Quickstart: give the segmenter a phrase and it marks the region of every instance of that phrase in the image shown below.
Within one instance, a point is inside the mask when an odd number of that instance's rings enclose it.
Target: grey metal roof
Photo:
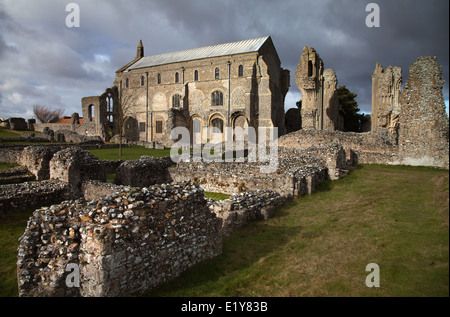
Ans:
[[[210,46],[190,49],[179,51],[144,57],[139,60],[127,68],[126,71],[141,68],[167,64],[201,59],[215,57],[240,54],[258,51],[267,40],[268,40],[269,36],[259,38]]]

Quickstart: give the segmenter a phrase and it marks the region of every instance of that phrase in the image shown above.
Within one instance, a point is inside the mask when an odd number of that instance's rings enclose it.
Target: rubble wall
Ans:
[[[140,188],[127,188],[101,199],[68,201],[46,208],[37,209],[28,222],[26,230],[20,240],[18,251],[18,283],[20,296],[117,296],[136,295],[177,276],[192,265],[220,254],[222,248],[221,219],[208,209],[202,189],[192,183],[186,182],[182,184],[162,185]],[[79,287],[67,287],[66,279],[71,272],[66,271],[68,263],[79,269],[80,279]]]
[[[42,206],[47,206],[70,198],[69,184],[58,181],[45,180],[47,181],[33,182],[28,182],[17,184],[0,185],[0,215],[13,212],[17,210],[31,209],[38,208]]]

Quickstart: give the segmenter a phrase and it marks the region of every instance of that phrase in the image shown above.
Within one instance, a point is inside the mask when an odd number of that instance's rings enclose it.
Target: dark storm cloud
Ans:
[[[291,87],[288,95],[286,108],[294,107],[296,99],[302,98],[295,84],[294,75],[304,45],[314,47],[323,59],[326,68],[331,68],[336,71],[340,85],[344,85],[357,94],[361,110],[370,113],[371,87],[371,75],[378,61],[385,67],[390,65],[402,67],[403,73],[403,83],[407,80],[409,66],[421,55],[436,56],[444,71],[444,97],[448,100],[448,37],[449,1],[387,0],[304,0],[157,0],[73,1],[80,5],[81,28],[67,28],[64,23],[66,15],[64,2],[58,1],[0,0],[0,77],[2,81],[3,106],[9,100],[24,100],[26,96],[8,89],[13,89],[12,80],[25,82],[28,87],[40,86],[40,91],[52,91],[67,103],[67,115],[79,110],[80,99],[85,96],[99,94],[112,85],[116,70],[134,58],[139,40],[143,40],[146,55],[149,55],[271,35],[283,67],[291,71]],[[366,28],[366,5],[371,2],[377,3],[381,10],[380,28]]]

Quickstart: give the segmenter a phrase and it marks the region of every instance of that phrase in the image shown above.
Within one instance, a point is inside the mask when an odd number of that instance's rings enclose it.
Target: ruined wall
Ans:
[[[222,249],[221,221],[207,206],[202,190],[196,185],[189,183],[153,186],[149,188],[128,188],[104,198],[87,202],[81,200],[64,202],[59,205],[36,210],[28,222],[26,232],[21,236],[18,251],[18,274],[19,296],[122,296],[140,294],[151,288],[175,277],[192,265],[220,254]],[[68,263],[76,264],[80,270],[80,287],[69,288],[65,282],[68,273],[65,269]]]
[[[401,96],[402,75],[402,71],[400,67],[395,67],[389,66],[388,68],[384,69],[381,64],[376,63],[376,67],[372,75],[372,104],[371,127],[372,134],[385,135],[391,135],[397,143],[399,122],[399,117],[401,110],[400,100]]]
[[[62,150],[54,154],[49,164],[50,170],[50,179],[59,180],[68,183],[75,197],[80,194],[80,191],[82,182],[89,180],[95,180],[106,181],[106,174],[103,168],[101,161],[89,152],[78,147],[71,147]]]
[[[28,182],[17,184],[0,185],[0,215],[13,212],[17,210],[32,209],[50,205],[56,203],[58,203],[71,197],[68,184],[63,182],[48,180],[44,181],[36,182]]]
[[[329,170],[325,159],[320,159],[307,155],[307,153],[293,153],[290,151],[279,151],[278,168],[273,173],[265,173],[261,172],[262,162],[249,162],[245,159],[244,162],[178,162],[177,167],[169,168],[170,178],[176,181],[188,178],[199,184],[207,191],[231,194],[237,194],[241,192],[267,189],[277,191],[281,196],[288,197],[313,193],[316,184],[330,179]],[[336,161],[333,166],[335,167]]]
[[[337,93],[337,86],[338,80],[335,71],[331,69],[326,69],[323,74],[324,87],[323,88],[323,130],[344,130],[344,121],[343,117],[339,113],[339,101]]]
[[[156,184],[159,184],[171,181],[170,176],[167,170],[171,165],[174,165],[170,157],[158,158],[147,156],[143,156],[138,160],[132,160],[123,162],[118,168],[116,172],[115,183],[121,185],[127,185],[137,187],[144,187]]]
[[[448,168],[449,164],[449,140],[448,136],[449,130],[448,117],[445,110],[445,105],[442,92],[444,81],[442,78],[442,68],[437,62],[435,57],[425,57],[421,56],[409,67],[409,77],[402,94],[401,107],[399,141],[399,149],[405,164],[412,165],[417,165],[436,166]]]
[[[336,91],[337,83],[337,77],[333,69],[324,70],[324,63],[314,48],[304,46],[295,75],[296,84],[301,92],[302,98],[301,116],[302,118],[302,129],[309,130],[337,130],[343,128],[343,120],[339,113],[339,105]]]
[[[393,144],[390,138],[386,139],[385,137],[368,133],[343,132],[339,131],[313,131],[300,130],[278,138],[278,146],[282,149],[288,149],[299,150],[308,152],[310,148],[320,148],[329,146],[337,143],[345,149],[351,149],[355,155],[354,161],[365,164],[400,164],[400,159],[398,153],[398,147]],[[316,155],[312,153],[310,155]]]
[[[20,148],[14,147],[0,147],[0,162],[9,163],[16,163],[20,162],[20,158],[23,150],[23,147],[18,147]]]
[[[65,140],[59,142],[65,142],[82,143],[86,142],[97,143],[102,143],[105,138],[101,131],[99,132],[95,123],[93,122],[84,122],[84,120],[82,124],[60,123],[46,123],[34,124],[35,131],[43,132],[46,128],[51,130],[55,132],[55,133],[59,132],[64,134]]]
[[[318,129],[317,122],[319,104],[322,105],[323,87],[322,88],[323,68],[323,62],[320,57],[314,49],[304,46],[301,57],[295,73],[295,79],[297,87],[300,89],[302,97],[302,106],[301,110],[302,124],[302,129]]]
[[[278,193],[270,190],[258,190],[256,191],[249,191],[236,194],[232,194],[230,198],[225,200],[215,201],[209,198],[208,206],[218,217],[222,219],[222,232],[224,236],[227,236],[236,229],[243,226],[249,222],[259,219],[266,219],[271,218],[274,214],[275,208],[282,205],[287,199]]]
[[[5,171],[0,171],[0,185],[9,184],[22,183],[28,181],[33,181],[36,179],[34,175],[30,173],[26,167],[20,166],[18,167],[14,167],[10,168]]]
[[[20,161],[19,160],[20,165],[25,166],[32,173],[33,173],[38,181],[50,179],[50,161],[55,153],[60,149],[55,147],[35,146],[29,146],[24,148],[21,154]]]

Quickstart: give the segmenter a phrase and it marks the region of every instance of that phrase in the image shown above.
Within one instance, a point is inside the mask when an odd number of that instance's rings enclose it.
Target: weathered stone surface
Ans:
[[[118,168],[116,174],[115,183],[121,185],[126,185],[138,187],[143,187],[166,182],[170,181],[170,176],[167,171],[168,167],[174,164],[170,157],[158,158],[147,156],[143,156],[138,160],[132,160],[123,162]]]
[[[401,98],[402,75],[402,71],[400,67],[394,67],[390,66],[385,69],[378,63],[376,63],[376,67],[372,75],[372,104],[371,127],[372,134],[385,135],[391,135],[395,139],[397,144],[399,122],[399,117],[401,110],[400,98]]]
[[[89,152],[78,147],[71,147],[62,150],[54,154],[54,155],[50,162],[50,178],[66,182],[70,184],[74,191],[76,191],[80,188],[82,181],[95,180],[106,181],[106,176],[101,163],[96,157]]]
[[[18,282],[20,296],[121,296],[137,294],[175,277],[192,265],[221,253],[222,247],[221,221],[208,207],[202,189],[197,185],[188,182],[179,184],[164,184],[142,189],[127,187],[102,199],[67,201],[49,207],[36,210],[28,222],[27,229],[20,239],[18,251]],[[65,270],[68,263],[76,263],[80,269],[80,288],[68,288],[65,281],[68,274]]]
[[[69,198],[70,196],[69,188],[68,184],[57,181],[44,180],[46,181],[34,182],[27,182],[19,184],[0,185],[0,214],[9,213],[20,210],[35,208],[55,203],[58,203]]]
[[[249,191],[236,194],[232,194],[230,198],[222,201],[215,201],[209,198],[209,208],[216,213],[219,218],[222,218],[222,227],[223,235],[227,236],[234,230],[246,224],[251,221],[258,219],[267,219],[272,217],[274,213],[275,207],[281,206],[287,199],[274,191],[268,190],[258,190],[256,191]]]
[[[425,56],[421,56],[409,67],[409,77],[402,94],[401,105],[399,144],[399,148],[404,160],[404,164],[413,165],[427,165],[443,167],[448,169],[449,165],[449,124],[448,117],[446,113],[442,90],[444,82],[442,78],[442,68],[437,62],[435,57]]]
[[[302,129],[309,130],[337,130],[343,128],[343,120],[339,113],[339,106],[336,93],[337,79],[335,72],[331,69],[324,70],[324,63],[314,48],[304,46],[295,75],[296,84],[301,92],[302,96],[301,113]]]
[[[33,173],[38,181],[43,180],[50,179],[50,166],[49,168],[50,161],[58,150],[58,148],[49,147],[41,146],[29,146],[24,148],[21,155],[20,164],[27,167],[29,171]]]

